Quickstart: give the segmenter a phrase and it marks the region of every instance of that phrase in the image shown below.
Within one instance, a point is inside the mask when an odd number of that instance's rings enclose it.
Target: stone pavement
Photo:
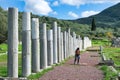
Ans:
[[[54,67],[54,69],[48,72],[40,78],[38,79],[41,80],[103,80],[104,74],[103,76],[103,72],[99,69],[97,64],[99,63],[101,59],[99,54],[97,53],[99,52],[93,52],[88,51],[84,52],[84,54],[81,54],[80,64],[76,65],[78,64],[75,65],[73,64],[74,60],[74,58],[70,58],[69,60],[65,62],[65,64],[58,66]]]

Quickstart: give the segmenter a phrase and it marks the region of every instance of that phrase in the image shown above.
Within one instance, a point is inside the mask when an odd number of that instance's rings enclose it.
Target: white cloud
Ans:
[[[63,4],[66,4],[74,6],[81,6],[79,5],[84,4],[84,1],[82,0],[68,0],[70,1],[66,0],[61,0],[59,1]]]
[[[58,1],[57,1],[53,2],[54,7],[55,6],[58,6],[59,5]]]
[[[34,0],[24,0],[25,2],[25,8],[26,10],[34,13],[37,14],[48,15],[51,11],[52,13],[52,10],[49,5],[47,1],[43,0],[36,0],[38,1]]]
[[[75,6],[79,7],[80,5],[85,4],[94,3],[92,4],[101,3],[116,3],[120,2],[120,0],[68,0],[70,1],[66,0],[60,0],[61,3],[64,4]]]
[[[57,12],[55,11],[53,12],[52,13],[52,14],[57,15]]]
[[[81,17],[88,17],[92,15],[98,14],[100,12],[98,11],[85,11],[81,13]]]
[[[75,13],[71,11],[67,13],[69,14],[68,15],[73,17],[74,18],[79,18],[79,16]]]

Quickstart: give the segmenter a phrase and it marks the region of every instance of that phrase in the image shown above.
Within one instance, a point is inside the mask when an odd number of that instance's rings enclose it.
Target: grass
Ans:
[[[7,54],[3,54],[5,55],[1,55],[0,58],[0,76],[5,77],[7,76]],[[21,54],[18,55],[18,62],[19,68],[18,72],[19,70],[18,74],[19,72],[19,78],[21,75],[21,64],[22,66],[21,59]]]
[[[0,76],[5,77],[7,76],[7,66],[2,66],[4,65],[0,66]]]
[[[5,54],[3,55],[1,55],[0,58],[0,62],[7,62],[7,55]]]
[[[8,45],[4,43],[2,44],[0,44],[0,53],[6,53]],[[22,51],[22,45],[20,43],[18,46],[18,51]]]
[[[109,40],[104,39],[102,40],[92,40],[92,45],[95,46],[110,46],[111,44]]]
[[[102,51],[104,55],[105,55],[107,59],[112,58],[115,64],[117,64],[117,66],[120,66],[120,48],[110,47],[111,44],[110,41],[106,40],[93,40],[92,44],[95,46],[103,46],[103,51]],[[100,67],[102,68],[101,69],[104,73],[104,80],[111,80],[111,78],[114,78],[112,80],[115,80],[115,76],[116,78],[118,74],[113,72],[114,71],[110,71],[112,70],[108,68],[110,67],[104,65]],[[120,70],[119,71],[120,68],[116,70],[119,72]]]
[[[7,49],[7,44],[3,43],[4,44],[0,44],[0,53],[6,53]]]
[[[101,67],[101,69],[104,73],[104,80],[115,80],[115,79],[117,76],[118,75],[109,69],[111,68],[107,68],[109,67],[105,65]]]
[[[119,73],[120,71],[120,67],[119,69],[120,65],[120,48],[110,47],[106,47],[103,51],[105,56],[109,59],[109,57],[110,59],[111,57],[114,62],[116,67],[115,68]]]

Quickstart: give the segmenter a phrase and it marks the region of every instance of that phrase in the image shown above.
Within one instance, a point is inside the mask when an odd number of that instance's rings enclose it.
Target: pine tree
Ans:
[[[95,19],[93,17],[92,22],[92,26],[91,24],[92,28],[91,26],[91,31],[95,31],[96,30]]]

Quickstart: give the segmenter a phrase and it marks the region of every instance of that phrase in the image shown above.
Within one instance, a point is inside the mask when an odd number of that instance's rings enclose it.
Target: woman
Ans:
[[[75,56],[74,63],[75,65],[77,59],[77,64],[79,64],[80,55],[80,51],[78,47],[75,52]]]

